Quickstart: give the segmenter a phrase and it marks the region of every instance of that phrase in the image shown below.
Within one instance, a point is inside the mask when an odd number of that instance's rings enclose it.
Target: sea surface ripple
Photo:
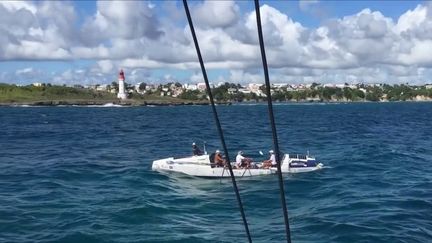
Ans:
[[[151,161],[164,157],[190,155],[192,141],[201,145],[206,140],[208,151],[220,149],[218,136],[209,106],[186,106],[182,107],[0,107],[0,242],[246,242],[245,234],[230,180],[202,179],[173,174],[165,175],[151,171]],[[287,152],[311,153],[327,166],[322,171],[284,176],[286,196],[293,242],[432,242],[432,103],[406,103],[319,104],[305,105],[275,104],[276,119],[281,150]],[[254,242],[283,242],[285,237],[277,176],[239,179],[238,183]],[[231,158],[241,149],[256,160],[265,159],[258,154],[273,147],[266,105],[248,105],[218,106]]]

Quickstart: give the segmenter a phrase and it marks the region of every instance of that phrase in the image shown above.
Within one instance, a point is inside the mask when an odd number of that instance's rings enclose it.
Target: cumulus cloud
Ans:
[[[88,44],[98,44],[102,41],[108,38],[118,38],[127,40],[145,37],[152,39],[156,39],[163,35],[163,31],[159,30],[158,20],[154,14],[150,4],[140,1],[97,1],[97,13],[90,18],[89,17],[83,26],[81,36],[83,41]]]
[[[110,60],[102,60],[97,62],[98,66],[100,69],[102,73],[112,73],[113,71],[114,65],[112,61]]]
[[[192,12],[195,17],[193,17],[197,24],[197,26],[203,27],[214,28],[223,28],[228,27],[236,23],[238,19],[239,15],[239,8],[234,1],[230,0],[224,1],[213,1],[207,0],[195,7]]]
[[[428,22],[427,20],[428,14],[428,6],[419,5],[413,10],[409,10],[399,17],[395,31],[400,34],[405,31],[414,30],[414,31],[418,29],[423,23]]]
[[[0,39],[0,59],[5,60],[23,60],[34,59],[59,60],[71,58],[68,48],[73,44],[74,40],[72,32],[76,31],[68,24],[75,21],[75,12],[71,4],[47,1],[38,4],[23,2],[5,1],[0,3]]]
[[[196,53],[181,5],[170,3],[131,1],[97,1],[95,12],[81,19],[74,5],[70,3],[48,1],[40,2],[0,1],[0,61],[19,60],[47,60],[72,61],[84,59],[96,61],[94,65],[77,72],[71,69],[58,74],[55,81],[72,80],[92,82],[99,79],[109,81],[118,68],[122,67],[134,72],[133,77],[138,81],[140,76],[151,77],[151,70],[164,69],[191,70],[196,73],[191,77],[191,81],[198,80],[199,66]],[[393,81],[398,82],[404,79],[423,80],[431,73],[432,57],[426,50],[432,49],[432,5],[425,3],[408,10],[395,20],[378,11],[364,9],[354,14],[334,19],[327,19],[319,26],[311,28],[269,4],[261,5],[262,22],[268,62],[275,80],[296,82],[313,81],[339,82],[360,80]],[[235,1],[205,1],[192,3],[191,10],[204,60],[208,69],[228,69],[230,74],[219,80],[239,82],[262,82],[260,52],[258,45],[255,11],[242,10]],[[299,1],[299,8],[303,11],[313,10],[323,3],[316,1]],[[25,78],[25,69],[15,70],[9,74]],[[162,15],[159,6],[173,14]]]
[[[0,4],[1,5],[9,11],[11,12],[21,10],[27,10],[34,14],[36,13],[37,8],[32,4],[27,2],[21,1],[2,1]]]

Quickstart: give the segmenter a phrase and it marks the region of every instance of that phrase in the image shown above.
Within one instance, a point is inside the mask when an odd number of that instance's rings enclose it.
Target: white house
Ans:
[[[238,92],[246,94],[250,94],[251,92],[251,91],[247,89],[241,88],[242,89],[238,89]]]
[[[103,85],[98,85],[96,88],[97,91],[107,91],[108,85],[106,84],[101,84]]]
[[[197,85],[193,84],[184,84],[183,87],[184,89],[192,91],[197,90]]]
[[[280,89],[288,86],[288,84],[286,83],[273,83],[275,84],[271,84],[271,87],[276,89]]]
[[[198,90],[201,91],[205,91],[206,89],[206,84],[203,82],[199,83],[197,83],[197,86],[196,84]]]
[[[227,94],[234,94],[238,92],[239,91],[235,88],[228,88],[227,92],[229,93]]]
[[[264,84],[251,83],[247,85],[247,89],[252,92],[256,93],[256,92],[260,91],[260,87]]]
[[[32,84],[33,86],[37,87],[41,87],[42,85],[42,83],[36,82]]]

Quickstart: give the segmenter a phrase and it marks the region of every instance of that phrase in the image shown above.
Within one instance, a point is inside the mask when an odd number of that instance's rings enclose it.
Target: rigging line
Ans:
[[[187,0],[183,0],[183,3],[192,35],[197,53],[201,68],[204,80],[206,85],[206,89],[210,100],[212,109],[220,138],[223,148],[225,153],[226,159],[230,173],[232,182],[238,203],[248,240],[250,243],[252,242],[250,234],[248,225],[244,211],[243,206],[235,178],[230,161],[222,129],[214,102],[207,76],[206,71],[203,60],[201,54],[197,39],[193,25],[187,2]]]
[[[257,27],[262,60],[264,71],[266,87],[266,92],[268,103],[268,109],[270,121],[272,129],[273,142],[274,144],[275,157],[277,164],[280,191],[281,203],[282,205],[285,224],[287,242],[291,243],[291,239],[289,221],[288,214],[285,197],[283,179],[281,171],[281,167],[280,154],[277,135],[275,122],[273,110],[271,94],[270,89],[270,85],[268,69],[264,45],[261,22],[259,0],[255,0],[255,6],[257,23]]]

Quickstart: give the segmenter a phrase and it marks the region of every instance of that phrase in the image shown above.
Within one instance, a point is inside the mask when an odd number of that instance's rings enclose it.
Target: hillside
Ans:
[[[63,86],[47,85],[38,87],[30,85],[26,86],[19,86],[0,83],[0,105],[9,105],[20,104],[29,105],[102,105],[108,103],[137,106],[142,105],[173,105],[204,104],[208,104],[208,100],[192,100],[169,97],[163,97],[156,95],[146,95],[132,94],[129,100],[121,100],[117,99],[116,94],[104,91],[97,91],[92,89],[68,87]]]

